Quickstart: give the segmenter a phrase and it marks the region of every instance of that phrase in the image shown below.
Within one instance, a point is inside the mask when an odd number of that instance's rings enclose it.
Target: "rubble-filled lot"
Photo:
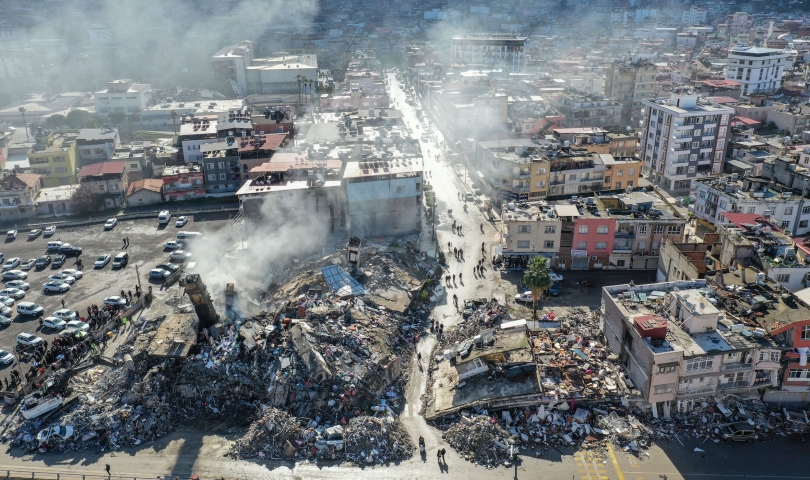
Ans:
[[[403,389],[408,365],[429,310],[411,303],[422,283],[400,265],[404,257],[415,256],[408,265],[414,276],[436,267],[405,247],[387,252],[386,260],[372,259],[366,272],[378,270],[377,283],[384,275],[405,280],[397,283],[407,301],[399,312],[373,302],[375,295],[382,296],[370,281],[365,299],[332,292],[319,271],[305,269],[267,293],[263,306],[274,310],[243,318],[233,310],[214,326],[199,325],[191,304],[174,294],[162,308],[174,311],[166,316],[139,321],[120,334],[128,337],[112,356],[114,365],[89,365],[72,375],[65,395],[76,399],[75,405],[33,420],[18,419],[11,432],[12,446],[41,451],[111,450],[147,444],[178,428],[213,421],[237,426],[250,422],[240,439],[234,442],[228,455],[237,458],[293,459],[297,460],[340,459],[363,465],[375,465],[408,459],[415,449],[397,417],[404,406]],[[56,425],[72,428],[68,439],[37,440],[38,431]],[[329,265],[336,264],[328,256],[317,263]]]

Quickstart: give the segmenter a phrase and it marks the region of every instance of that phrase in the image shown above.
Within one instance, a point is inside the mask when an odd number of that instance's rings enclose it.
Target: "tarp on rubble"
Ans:
[[[367,293],[364,287],[347,273],[342,267],[335,265],[330,265],[322,268],[322,274],[330,290],[337,293],[342,296],[351,295],[355,296],[364,295]]]

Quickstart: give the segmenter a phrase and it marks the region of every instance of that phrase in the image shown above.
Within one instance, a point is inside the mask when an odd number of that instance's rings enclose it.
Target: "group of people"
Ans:
[[[68,368],[85,355],[88,351],[96,348],[93,339],[89,336],[79,339],[72,336],[54,338],[50,345],[47,340],[36,346],[31,357],[30,368],[25,374],[26,382],[34,379],[47,369],[54,371],[62,367]],[[12,370],[9,377],[5,378],[4,383],[0,382],[7,389],[15,388],[20,382],[20,374],[18,370]]]
[[[437,338],[441,339],[443,335],[444,325],[434,319],[431,319],[430,330],[431,332],[435,332],[437,334]]]

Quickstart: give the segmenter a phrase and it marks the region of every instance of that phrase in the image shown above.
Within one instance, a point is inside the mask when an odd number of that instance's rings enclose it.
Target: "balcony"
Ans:
[[[675,124],[677,125],[673,125],[674,129],[677,131],[681,132],[694,129],[695,124],[683,125],[679,125]]]
[[[529,179],[531,178],[531,174],[529,173],[522,173],[518,174],[514,174],[513,177],[515,179]]]
[[[636,236],[635,235],[634,231],[626,231],[619,230],[615,231],[615,238],[633,238]]]
[[[741,389],[750,387],[750,380],[743,380],[741,381],[732,382],[724,383],[720,383],[718,386],[718,390],[721,391],[735,389]]]
[[[690,389],[678,389],[678,396],[690,396],[694,395],[711,393],[715,391],[715,388],[712,386],[703,387]]]
[[[753,370],[753,363],[744,363],[736,362],[734,363],[726,363],[721,366],[721,371],[732,371],[749,370]]]

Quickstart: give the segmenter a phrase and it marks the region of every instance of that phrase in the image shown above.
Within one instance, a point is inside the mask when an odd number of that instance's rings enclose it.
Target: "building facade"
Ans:
[[[641,117],[642,100],[655,96],[656,82],[656,66],[650,61],[639,59],[633,59],[628,61],[617,60],[607,65],[604,96],[619,102],[622,106],[621,115],[621,121],[623,125],[637,125]]]
[[[107,162],[113,157],[115,150],[120,147],[120,138],[116,129],[98,129],[86,128],[81,130],[79,134],[76,138],[76,142],[78,151],[78,164],[81,167],[101,162]]]
[[[17,221],[35,216],[35,202],[41,188],[40,179],[40,175],[31,173],[4,173],[0,179],[0,221],[8,222]]]
[[[151,85],[147,84],[138,84],[129,79],[120,79],[107,82],[107,88],[94,94],[96,112],[104,114],[114,112],[122,112],[128,115],[139,112],[144,111],[147,107],[151,98]]]
[[[452,63],[470,66],[477,65],[488,68],[501,68],[511,71],[521,71],[525,63],[524,50],[527,37],[523,37],[509,34],[471,34],[467,35],[453,36],[451,42],[451,51]]]
[[[124,204],[128,185],[128,180],[125,162],[119,161],[112,161],[88,165],[82,168],[79,172],[77,177],[80,185],[88,187],[102,197],[104,201],[104,208],[111,208],[118,207]]]
[[[55,135],[51,132],[40,130],[35,136],[36,142],[28,156],[31,167],[32,173],[41,175],[41,182],[43,187],[54,187],[64,185],[71,185],[77,183],[77,152],[75,136]]]
[[[163,195],[166,200],[186,200],[204,196],[206,192],[205,187],[204,174],[200,165],[191,163],[192,164],[169,166],[165,167],[162,175],[163,185]]]
[[[747,46],[735,46],[729,50],[728,59],[728,64],[726,68],[726,79],[733,80],[741,83],[741,96],[748,96],[752,94],[772,93],[780,88],[782,76],[786,68],[790,66],[789,57],[791,53],[787,50]]]

